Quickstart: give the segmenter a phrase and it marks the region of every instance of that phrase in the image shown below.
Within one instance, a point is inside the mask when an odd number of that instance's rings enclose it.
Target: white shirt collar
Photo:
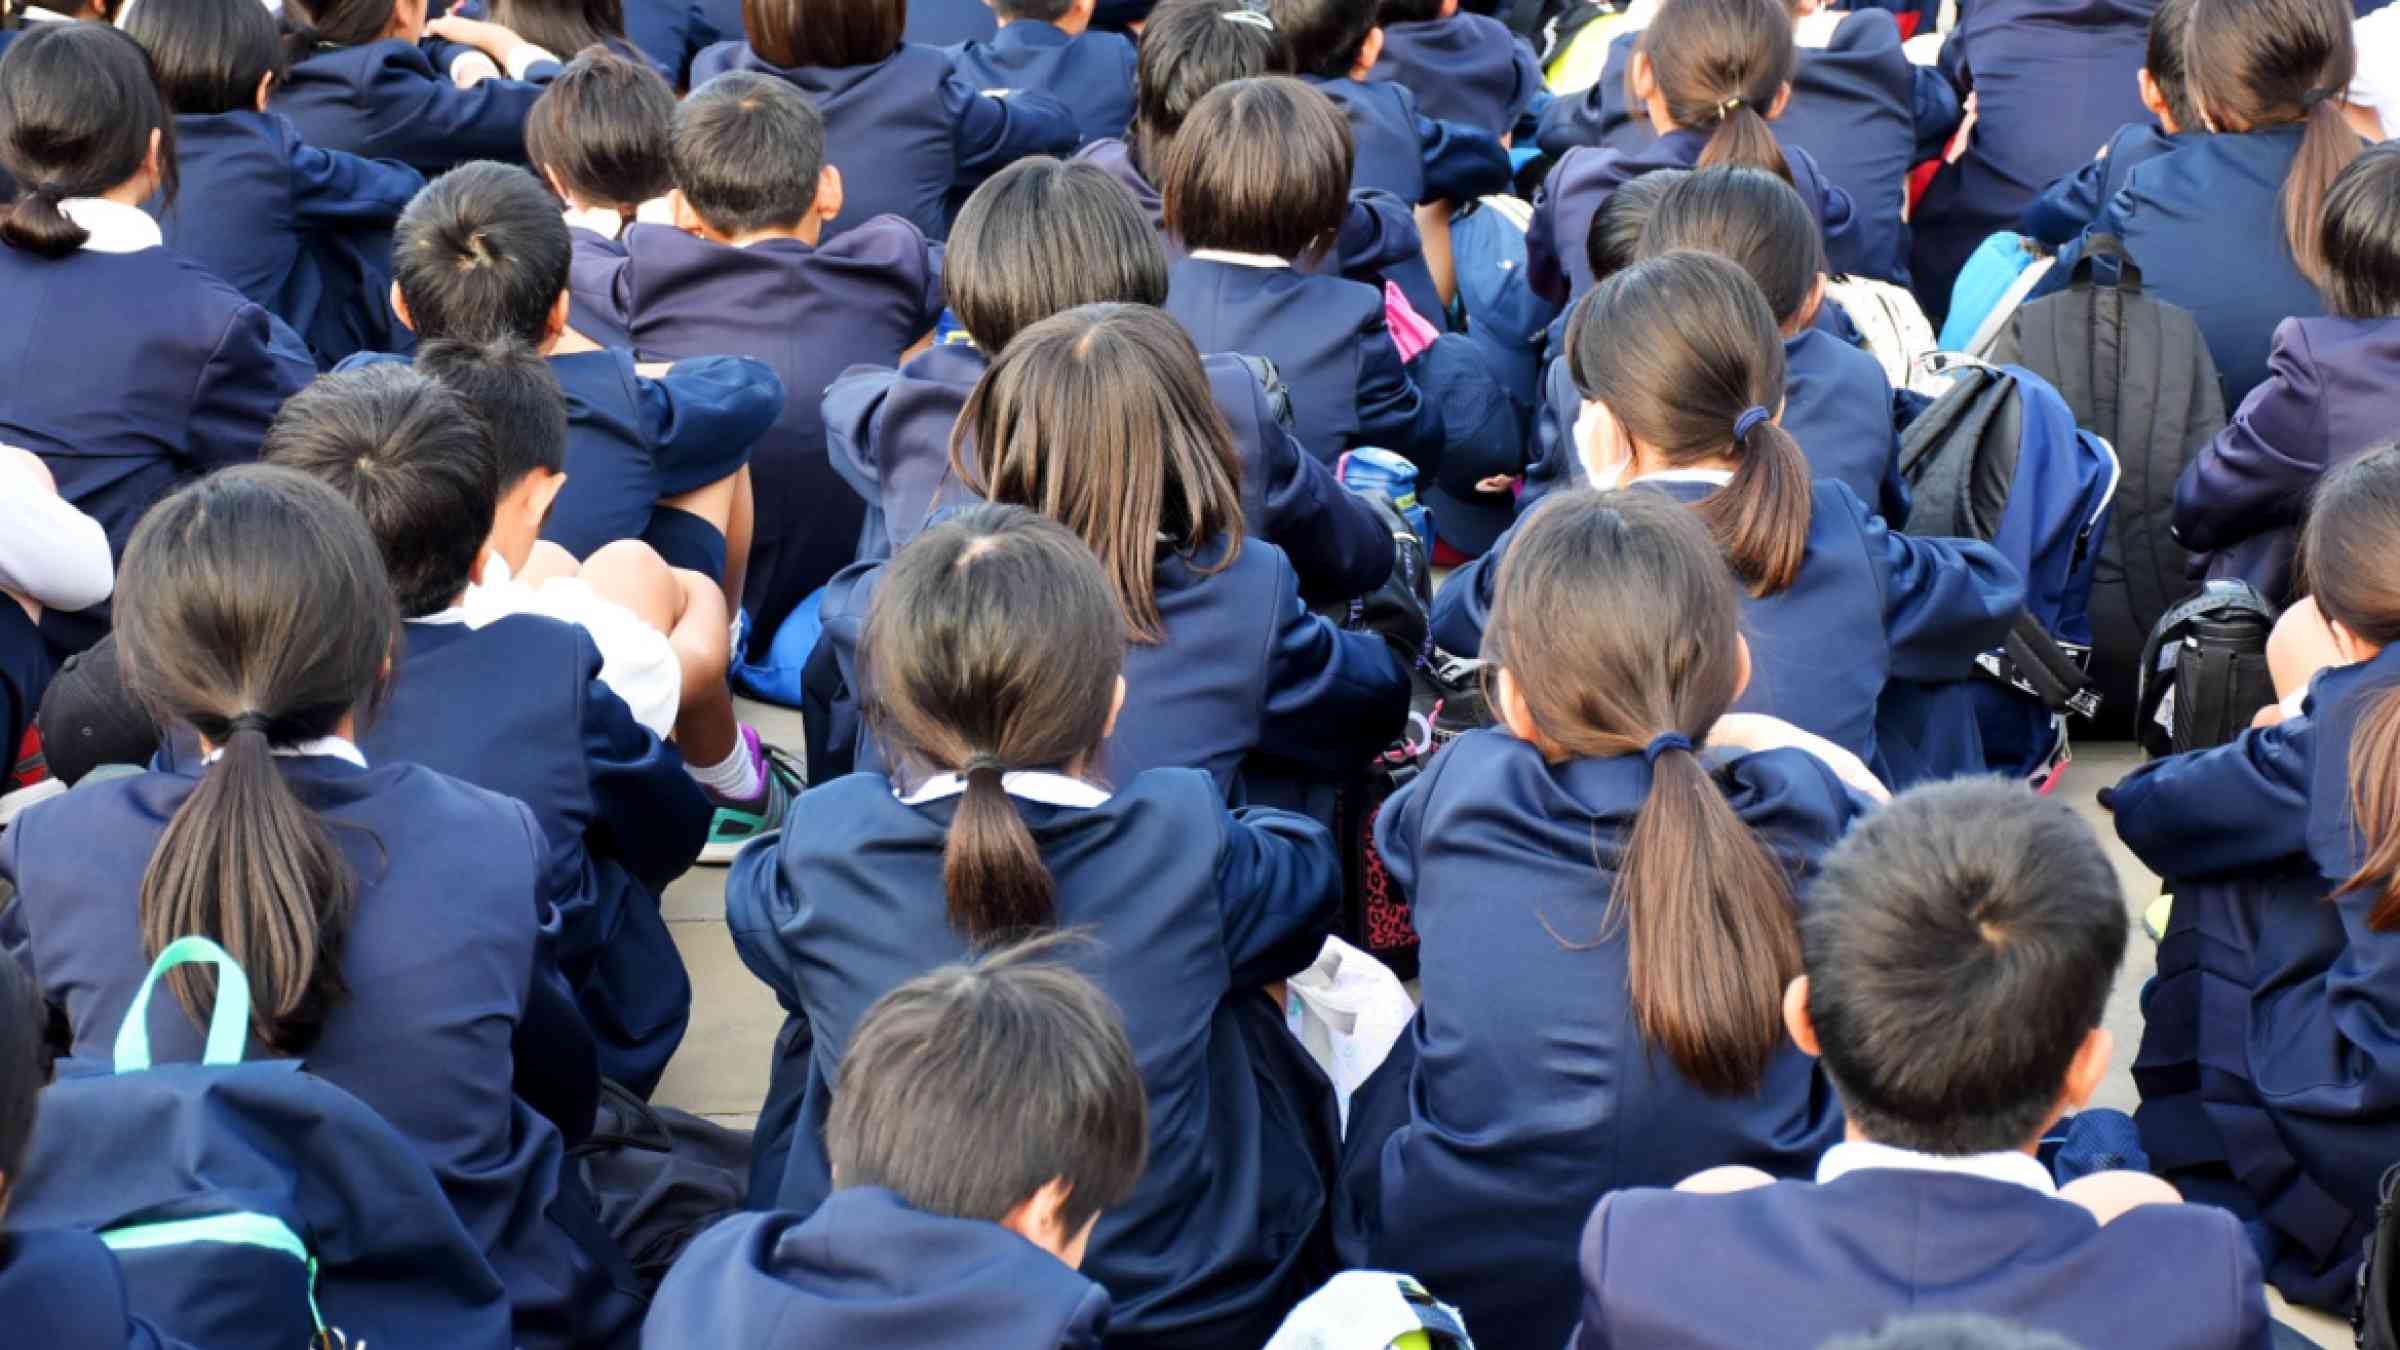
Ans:
[[[61,213],[90,234],[82,249],[111,254],[128,254],[162,246],[163,236],[157,221],[139,208],[95,197],[64,198],[58,205]]]
[[[1291,260],[1273,255],[1209,248],[1192,250],[1187,256],[1194,260],[1213,261],[1254,268],[1291,270],[1292,266]]]
[[[1670,469],[1644,475],[1629,482],[1668,483],[1698,483],[1721,487],[1730,483],[1732,476],[1731,471],[1706,469]]]
[[[18,10],[19,17],[25,22],[75,22],[75,16],[45,8],[29,6]]]
[[[354,743],[340,736],[330,735],[296,743],[271,747],[271,754],[277,757],[331,757],[344,760],[362,769],[369,767],[363,754]],[[203,763],[212,763],[221,757],[224,750],[220,747],[210,751],[203,759]]]
[[[610,240],[617,240],[628,223],[614,207],[568,207],[563,213],[566,223],[572,228],[581,228]],[[647,223],[673,226],[672,204],[662,197],[646,200],[637,205],[632,223]]]
[[[1087,809],[1099,806],[1109,800],[1110,793],[1082,780],[1044,771],[1024,771],[1004,773],[1000,785],[1009,796],[1048,805]],[[957,773],[942,773],[929,778],[912,793],[898,797],[903,805],[919,805],[963,794],[967,788],[964,776]]]
[[[2056,1184],[2048,1171],[2033,1157],[2018,1150],[1955,1156],[1919,1153],[1871,1141],[1852,1140],[1836,1144],[1822,1156],[1815,1179],[1822,1185],[1852,1172],[1879,1169],[1909,1170],[1975,1176],[1990,1180],[2015,1183],[2047,1195],[2056,1195]]]

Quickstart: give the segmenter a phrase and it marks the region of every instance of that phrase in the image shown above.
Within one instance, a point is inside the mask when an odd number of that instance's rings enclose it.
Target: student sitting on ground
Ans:
[[[663,1350],[702,1345],[976,1345],[998,1350],[1098,1350],[1109,1319],[1109,1292],[1079,1274],[1099,1216],[1133,1197],[1148,1152],[1144,1085],[1122,1016],[1099,987],[1056,961],[1073,953],[1074,938],[1032,942],[912,978],[875,1001],[851,1035],[836,1075],[824,1142],[835,1190],[812,1214],[773,1212],[730,1219],[695,1240],[663,1284],[645,1326],[645,1343]]]
[[[1412,204],[1443,202],[1461,204],[1508,189],[1510,160],[1497,132],[1478,126],[1436,120],[1419,112],[1415,96],[1404,83],[1367,80],[1385,45],[1377,0],[1272,0],[1267,9],[1291,44],[1298,76],[1333,100],[1349,122],[1356,151],[1352,186],[1378,188]]]
[[[2067,244],[2082,233],[2140,165],[2170,152],[2207,132],[2193,98],[2185,70],[2184,39],[2195,0],[2161,0],[2149,21],[2147,56],[2137,77],[2140,99],[2150,118],[2129,123],[2110,136],[2093,160],[2051,184],[2019,217],[2017,230],[2052,249]]]
[[[280,9],[291,67],[270,93],[270,110],[290,118],[308,144],[374,158],[396,159],[431,175],[472,159],[524,160],[524,123],[543,83],[558,73],[560,57],[497,25],[453,16],[429,22],[422,0],[288,0]],[[428,34],[451,43],[420,44]]]
[[[1507,143],[1521,121],[1546,94],[1545,79],[1530,47],[1498,19],[1461,9],[1457,0],[1388,0],[1381,8],[1382,43],[1367,80],[1397,82],[1408,89],[1429,119],[1473,127]]]
[[[1815,1344],[1911,1312],[1973,1312],[2005,1317],[2091,1347],[2264,1349],[2269,1335],[2258,1262],[2237,1222],[2215,1209],[2177,1203],[2173,1187],[2140,1173],[2098,1172],[2059,1189],[2034,1153],[2046,1130],[2087,1101],[2106,1074],[2113,1041],[2101,1021],[2127,938],[2126,906],[2111,862],[2068,808],[1997,780],[1928,787],[1898,798],[1826,857],[1799,924],[1802,972],[1782,995],[1782,1017],[1799,1047],[1820,1057],[1847,1119],[1847,1138],[1826,1151],[1812,1180],[1775,1181],[1744,1168],[1695,1176],[1677,1191],[1631,1189],[1603,1199],[1582,1237],[1583,1305],[1575,1350],[1671,1344],[1696,1348]]]
[[[1121,34],[1089,31],[1096,0],[998,0],[999,31],[987,41],[968,41],[950,50],[953,69],[974,88],[989,96],[1015,97],[1024,91],[1047,95],[1066,107],[1074,116],[1082,142],[1124,136],[1133,116],[1136,55],[1133,43]]]
[[[0,755],[14,764],[28,749],[27,736],[58,663],[38,625],[50,608],[74,613],[106,602],[113,588],[113,564],[106,535],[99,523],[59,497],[48,465],[29,451],[0,445],[0,514],[10,525],[0,537]]]
[[[530,166],[564,204],[567,224],[613,240],[638,219],[659,224],[673,224],[668,194],[674,186],[670,135],[677,100],[673,91],[648,68],[603,50],[581,52],[546,88],[527,119],[526,140]],[[586,315],[579,310],[572,316],[578,332],[605,344],[615,339],[604,324],[585,330]]]

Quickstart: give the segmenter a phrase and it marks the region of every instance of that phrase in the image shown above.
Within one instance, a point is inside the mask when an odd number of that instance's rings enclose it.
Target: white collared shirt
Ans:
[[[1087,809],[1099,806],[1110,799],[1109,792],[1082,780],[1046,771],[1022,771],[1003,774],[1001,788],[1010,796],[1047,805]],[[904,805],[918,805],[964,794],[967,785],[964,775],[950,771],[930,777],[912,793],[901,795],[895,787],[895,794]]]
[[[362,769],[369,767],[359,747],[347,739],[334,734],[288,745],[273,746],[270,753],[277,757],[331,757],[344,760]],[[223,755],[223,747],[218,747],[209,751],[204,758],[203,763],[213,763]]]
[[[1733,477],[1731,471],[1709,469],[1688,468],[1664,470],[1644,475],[1629,482],[1665,483],[1695,483],[1721,487],[1728,485]]]
[[[1212,261],[1253,268],[1290,270],[1293,266],[1291,260],[1273,255],[1209,248],[1192,250],[1187,256],[1193,260]]]
[[[59,209],[68,219],[88,232],[82,249],[111,254],[128,254],[163,246],[163,235],[157,221],[139,208],[97,197],[75,197],[61,200]]]
[[[628,223],[614,207],[569,207],[562,213],[566,222],[571,228],[581,228],[607,239],[617,240]],[[672,206],[667,197],[648,199],[637,206],[631,223],[648,223],[672,226],[674,222]]]
[[[1965,1155],[1935,1155],[1916,1152],[1870,1141],[1852,1140],[1833,1145],[1821,1158],[1815,1179],[1822,1185],[1852,1172],[1879,1169],[1909,1170],[1974,1176],[2018,1184],[2046,1195],[2056,1195],[2056,1185],[2050,1173],[2032,1156],[2017,1150]]]
[[[682,677],[680,659],[668,638],[630,610],[603,597],[578,578],[554,577],[535,587],[515,580],[501,556],[487,549],[483,583],[469,586],[459,606],[407,620],[418,625],[460,625],[476,630],[512,614],[534,614],[581,627],[602,655],[601,682],[625,703],[637,721],[663,739],[671,736],[680,708]]]

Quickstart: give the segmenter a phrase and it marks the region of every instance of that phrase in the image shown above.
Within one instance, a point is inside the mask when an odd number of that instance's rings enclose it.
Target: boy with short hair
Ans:
[[[1808,1345],[1871,1329],[1898,1313],[1983,1313],[2109,1348],[2267,1346],[2268,1326],[2259,1262],[2237,1221],[2222,1210],[2180,1203],[2167,1183],[2133,1173],[2096,1173],[2059,1190],[2033,1154],[2050,1125],[2082,1106],[2106,1074],[2112,1039],[2100,1023],[2129,927],[2115,872],[2094,836],[2067,807],[1995,780],[1954,782],[1910,791],[1864,823],[1825,859],[1801,919],[1804,973],[1787,990],[1784,1019],[1800,1049],[1819,1056],[1848,1117],[1848,1139],[1825,1153],[1814,1181],[1771,1182],[1746,1168],[1702,1173],[1677,1191],[1623,1190],[1602,1199],[1583,1234],[1584,1308],[1574,1347]]]
[[[1089,31],[1097,0],[992,0],[1001,25],[994,37],[950,47],[953,69],[974,88],[993,97],[1028,91],[1053,97],[1073,114],[1082,143],[1125,136],[1134,116],[1136,50],[1121,34]]]
[[[1355,142],[1354,188],[1379,188],[1415,205],[1446,201],[1459,206],[1510,188],[1511,161],[1497,134],[1484,128],[1429,117],[1420,111],[1417,97],[1407,85],[1389,80],[1368,81],[1387,43],[1378,0],[1270,0],[1269,8],[1276,25],[1290,40],[1299,76],[1339,104],[1352,128]]]
[[[843,1056],[825,1135],[836,1190],[814,1214],[754,1213],[728,1220],[698,1238],[668,1274],[644,1326],[644,1347],[773,1344],[797,1346],[985,1346],[997,1350],[1097,1350],[1108,1319],[1109,1295],[1077,1272],[1099,1214],[1129,1197],[1147,1161],[1146,1096],[1119,1012],[1091,981],[1052,960],[1065,940],[1055,936],[919,976],[880,998],[855,1031]]]

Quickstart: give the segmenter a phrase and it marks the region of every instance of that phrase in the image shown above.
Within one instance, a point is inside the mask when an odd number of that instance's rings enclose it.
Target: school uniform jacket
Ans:
[[[304,755],[275,761],[293,790],[321,818],[358,879],[357,904],[339,955],[348,997],[327,1010],[319,1038],[301,1057],[310,1071],[373,1107],[417,1148],[510,1293],[519,1344],[547,1348],[609,1343],[639,1318],[638,1303],[612,1286],[593,1257],[554,1216],[565,1159],[557,1130],[512,1095],[512,1038],[532,991],[548,847],[528,807],[416,765],[389,763],[362,768],[332,755]],[[16,885],[16,897],[0,915],[0,939],[71,1029],[74,1056],[104,1061],[148,966],[136,908],[141,878],[171,815],[197,784],[182,771],[157,770],[93,785],[28,809],[0,839],[0,874]],[[174,998],[157,998],[150,1008],[150,1036],[161,1060],[198,1060],[202,1033]]]
[[[701,52],[739,31],[738,6],[734,6],[736,25],[730,34],[719,27],[706,6],[689,0],[626,0],[623,16],[626,39],[677,89],[688,87],[691,65]]]
[[[179,193],[173,205],[155,208],[167,247],[192,258],[282,319],[303,337],[325,366],[361,350],[380,350],[406,339],[389,305],[391,227],[426,179],[407,164],[318,149],[305,143],[289,119],[277,113],[238,112],[176,118]]]
[[[1216,784],[1198,771],[1162,770],[1116,779],[1126,786],[1093,806],[1014,798],[1056,887],[1056,926],[1090,934],[1089,955],[1069,954],[1121,1010],[1149,1098],[1150,1160],[1131,1200],[1101,1215],[1082,1272],[1112,1294],[1111,1343],[1196,1347],[1262,1343],[1292,1303],[1321,1277],[1309,1240],[1326,1218],[1333,1128],[1330,1094],[1259,989],[1310,964],[1335,918],[1340,872],[1329,834],[1313,821],[1278,811],[1228,812]],[[773,1204],[795,1213],[812,1213],[831,1190],[821,1136],[841,1055],[872,1002],[907,979],[968,956],[974,946],[948,924],[941,882],[943,852],[957,797],[905,805],[882,775],[857,774],[806,791],[777,843],[744,851],[727,879],[727,918],[740,956],[791,1012],[759,1138],[790,1138]],[[782,1150],[763,1144],[755,1181],[771,1181]]]
[[[1774,715],[1849,749],[1889,781],[1875,729],[1876,707],[1887,681],[1937,683],[1968,678],[1978,654],[2001,643],[2023,599],[2023,581],[2004,558],[1981,541],[1911,536],[1893,531],[1842,483],[1820,478],[1814,485],[1807,541],[1798,575],[1790,589],[1771,597],[1743,596],[1743,629],[1751,651],[1753,677],[1737,709]],[[1498,569],[1514,529],[1484,557],[1453,572],[1432,605],[1432,637],[1444,650],[1470,656],[1479,653]],[[1662,478],[1628,484],[1694,503],[1718,489],[1710,482]]]
[[[844,209],[824,230],[828,239],[883,214],[899,215],[931,239],[945,239],[952,213],[976,185],[1014,161],[1030,155],[1066,155],[1080,141],[1073,114],[1048,95],[1028,92],[1001,99],[987,97],[953,71],[948,54],[937,48],[906,44],[881,61],[854,67],[779,67],[767,63],[741,41],[727,41],[700,54],[691,73],[695,85],[727,70],[760,71],[784,79],[808,95],[824,119],[827,160],[842,172]]]
[[[1508,154],[1495,133],[1478,126],[1433,119],[1419,111],[1415,93],[1402,83],[1303,76],[1303,80],[1340,105],[1353,131],[1355,154],[1352,188],[1377,188],[1416,205],[1443,200],[1462,204],[1509,189],[1510,169]]]
[[[987,41],[968,40],[948,48],[954,69],[971,87],[988,96],[1016,96],[1025,92],[1045,94],[1067,108],[1076,121],[1080,143],[1125,135],[1134,115],[1135,48],[1123,35],[1100,32],[1072,34],[1041,20],[1026,19],[1009,22]]]
[[[768,239],[743,247],[716,244],[665,226],[634,224],[615,242],[578,229],[570,285],[574,298],[621,329],[643,359],[739,354],[761,361],[782,381],[782,414],[751,451],[756,523],[744,602],[759,651],[794,606],[852,560],[864,511],[828,463],[821,403],[825,389],[844,368],[863,361],[890,363],[934,325],[942,310],[939,253],[909,222],[884,216],[814,246],[790,239]]]
[[[165,1338],[153,1325],[131,1313],[121,1270],[114,1255],[95,1234],[63,1229],[0,1232],[0,1318],[4,1318],[12,1339],[23,1345],[88,1350],[188,1350],[182,1343]]]
[[[1369,81],[1393,81],[1408,89],[1426,117],[1444,123],[1467,126],[1498,138],[1510,135],[1547,85],[1531,49],[1504,24],[1491,17],[1461,10],[1443,19],[1385,24],[1383,51],[1369,74]]]
[[[2020,214],[2017,231],[2054,249],[2074,241],[2095,220],[2103,206],[2125,186],[2134,168],[2191,143],[2196,134],[2169,135],[2151,122],[2135,122],[2119,129],[2107,142],[2099,156],[2055,181]]]
[[[869,562],[889,558],[914,537],[942,510],[971,504],[975,499],[949,467],[950,433],[988,362],[984,353],[968,343],[933,346],[900,369],[858,367],[844,373],[826,392],[824,413],[832,463],[868,505],[859,557]],[[1202,358],[1217,407],[1227,421],[1240,469],[1240,488],[1246,532],[1274,543],[1286,553],[1299,580],[1303,598],[1314,604],[1349,600],[1375,588],[1390,572],[1393,556],[1392,532],[1366,505],[1344,490],[1329,469],[1304,452],[1268,406],[1266,391],[1239,356],[1220,354]]]
[[[2241,577],[2279,604],[2293,590],[2295,533],[2305,516],[2309,495],[2324,472],[2391,438],[2400,420],[2400,323],[2321,317],[2285,319],[2276,329],[2266,379],[2253,388],[2224,429],[2197,453],[2177,482],[2174,521],[2177,540],[2185,547],[2210,553],[2209,575]]]
[[[469,89],[459,89],[418,45],[393,38],[317,52],[295,63],[269,94],[270,110],[291,119],[307,144],[371,158],[397,160],[432,176],[469,161],[486,159],[525,164],[524,125],[544,86],[561,68],[554,62],[539,62],[526,71],[526,80],[488,79]]]
[[[786,1212],[739,1214],[702,1233],[668,1273],[645,1324],[643,1343],[652,1350],[679,1350],[700,1345],[922,1346],[987,1346],[999,1350],[1099,1350],[1110,1310],[1107,1292],[1051,1255],[999,1224],[920,1212],[886,1189],[858,1187],[836,1191],[809,1216]]]
[[[947,47],[966,42],[988,42],[1000,28],[993,7],[983,0],[923,0],[908,5],[903,39],[908,43],[934,47]],[[739,35],[743,29],[737,24],[727,31],[729,36]]]
[[[1795,1180],[1726,1195],[1693,1195],[1658,1189],[1623,1190],[1602,1200],[1581,1239],[1582,1317],[1569,1350],[1621,1350],[1664,1345],[1710,1350],[1767,1345],[1813,1345],[1872,1332],[1899,1316],[1977,1314],[2063,1337],[2074,1345],[2144,1350],[2262,1350],[2271,1343],[2257,1259],[2232,1217],[2199,1204],[2141,1206],[2102,1226],[2085,1208],[2015,1181],[1931,1170],[1880,1167],[1848,1172],[1826,1182]]]
[[[1650,771],[1638,755],[1547,763],[1535,747],[1496,728],[1462,734],[1380,810],[1375,842],[1420,934],[1424,1004],[1385,1065],[1354,1098],[1345,1148],[1342,1259],[1368,1268],[1406,1271],[1459,1306],[1479,1343],[1525,1347],[1563,1344],[1575,1320],[1575,1237],[1598,1198],[1621,1187],[1670,1184],[1711,1165],[1744,1163],[1784,1175],[1807,1168],[1842,1132],[1840,1106],[1811,1060],[1787,1044],[1774,1056],[1756,1093],[1711,1098],[1644,1042],[1627,995],[1627,946],[1610,912],[1616,858],[1650,789]],[[1863,807],[1817,759],[1797,750],[1708,761],[1729,806],[1802,883]]]

